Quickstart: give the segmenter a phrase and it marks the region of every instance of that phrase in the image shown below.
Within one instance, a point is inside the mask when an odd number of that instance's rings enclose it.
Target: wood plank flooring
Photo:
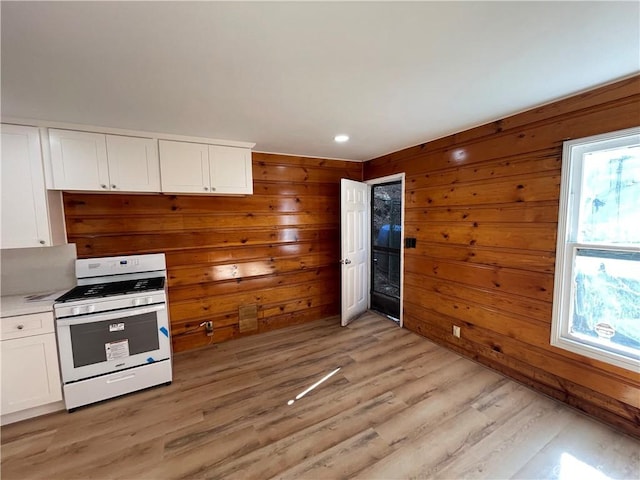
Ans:
[[[370,312],[343,329],[335,317],[175,355],[174,383],[67,413],[62,412],[2,427],[2,479],[221,478],[255,479],[344,478],[555,478],[640,478],[640,442],[410,332]],[[337,368],[338,372],[300,398],[296,396]]]

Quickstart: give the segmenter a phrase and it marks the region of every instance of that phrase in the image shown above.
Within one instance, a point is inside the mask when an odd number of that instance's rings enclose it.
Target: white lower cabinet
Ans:
[[[62,400],[62,395],[53,317],[51,312],[2,318],[2,339],[0,343],[1,373],[1,413],[3,417],[3,423],[7,423],[4,417],[9,414],[46,405]]]

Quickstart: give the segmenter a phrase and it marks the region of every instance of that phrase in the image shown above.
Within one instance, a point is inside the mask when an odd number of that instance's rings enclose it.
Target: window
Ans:
[[[626,130],[572,141],[564,143],[553,314],[551,341],[552,345],[635,371],[640,370],[640,128]]]

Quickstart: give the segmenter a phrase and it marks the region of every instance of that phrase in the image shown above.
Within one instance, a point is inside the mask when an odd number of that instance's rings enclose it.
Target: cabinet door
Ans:
[[[1,248],[15,248],[51,245],[51,237],[49,229],[47,204],[42,162],[41,147],[38,128],[3,124],[1,134],[1,237]]]
[[[157,142],[153,139],[110,135],[106,135],[110,190],[115,191],[146,192],[160,192],[160,173],[157,146]]]
[[[1,341],[0,345],[2,365],[1,370],[2,375],[1,384],[2,393],[1,410],[2,415],[25,409],[39,406],[61,400],[62,396],[56,349],[55,334],[48,334]]]
[[[109,174],[107,158],[105,135],[92,133],[50,129],[49,134],[51,150],[51,160],[54,189],[65,190],[104,191],[109,190]]]
[[[173,193],[206,193],[210,192],[208,146],[203,144],[160,140],[159,144],[161,179],[162,192]]]
[[[253,194],[252,168],[251,150],[244,148],[217,146],[209,146],[210,173],[212,192],[219,194]]]

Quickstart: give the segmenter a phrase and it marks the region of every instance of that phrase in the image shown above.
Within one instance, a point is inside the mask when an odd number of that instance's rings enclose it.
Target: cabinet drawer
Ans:
[[[50,333],[54,331],[54,320],[52,312],[43,312],[35,314],[25,315],[0,318],[2,339],[9,339],[26,337],[39,334]]]
[[[170,359],[164,360],[92,378],[77,382],[67,383],[63,385],[65,403],[67,410],[140,390],[172,381],[172,368]]]

